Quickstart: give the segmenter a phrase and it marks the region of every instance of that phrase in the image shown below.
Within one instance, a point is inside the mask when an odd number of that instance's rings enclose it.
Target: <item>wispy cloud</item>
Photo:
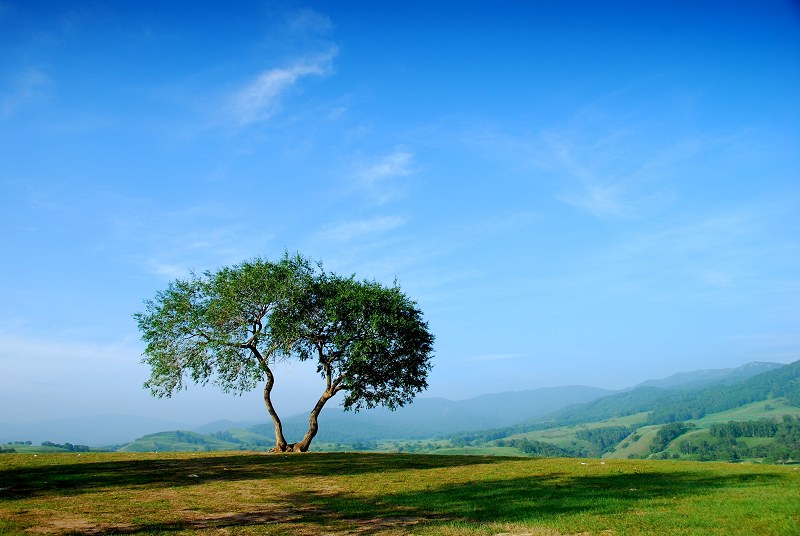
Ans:
[[[797,288],[796,265],[797,252],[800,245],[786,234],[786,222],[795,208],[793,202],[768,200],[718,212],[699,215],[690,215],[682,221],[658,228],[641,231],[627,238],[595,260],[597,264],[607,268],[601,271],[614,272],[630,285],[637,284],[653,291],[659,288],[684,289],[713,294],[717,300],[721,299],[718,293],[723,292],[731,298],[754,292],[761,294],[793,291]],[[774,275],[766,280],[759,274],[770,272]]]
[[[225,109],[227,117],[233,122],[241,126],[264,121],[273,116],[279,109],[281,97],[303,78],[313,75],[322,76],[331,72],[333,59],[338,50],[334,47],[324,53],[310,57],[302,58],[285,67],[269,69],[263,72],[247,85],[234,93],[229,99]]]
[[[324,33],[330,30],[333,25],[331,19],[327,16],[315,10],[308,8],[303,8],[293,13],[289,19],[289,30],[293,32],[301,32],[317,34]]]
[[[388,216],[362,220],[352,221],[339,224],[325,230],[319,234],[319,238],[332,241],[343,242],[379,235],[398,228],[405,224],[405,219],[394,216]]]
[[[130,206],[116,212],[110,217],[118,241],[140,249],[141,253],[131,259],[150,273],[166,279],[186,277],[190,270],[202,271],[222,265],[240,262],[255,255],[264,253],[273,237],[271,232],[252,233],[248,222],[242,219],[241,214],[222,205],[208,204],[189,206],[171,210],[159,210],[154,207],[131,202]]]
[[[5,119],[9,118],[22,107],[36,100],[46,97],[51,86],[51,79],[43,73],[39,68],[32,67],[25,70],[12,79],[8,91],[0,97],[0,118]]]
[[[562,192],[556,195],[557,199],[597,218],[634,218],[648,213],[672,201],[675,196],[669,187],[657,181],[662,168],[668,166],[670,159],[660,155],[647,154],[644,149],[639,149],[643,153],[631,164],[621,165],[620,162],[630,162],[630,153],[636,152],[632,147],[637,133],[608,127],[590,143],[591,136],[585,131],[557,133],[550,131],[543,133],[542,139],[551,156],[547,169],[563,180]],[[689,157],[688,153],[669,147],[672,158]]]
[[[357,164],[354,176],[356,187],[366,193],[376,201],[381,204],[401,196],[405,190],[405,185],[397,179],[414,174],[414,155],[407,150],[397,149],[392,153]]]

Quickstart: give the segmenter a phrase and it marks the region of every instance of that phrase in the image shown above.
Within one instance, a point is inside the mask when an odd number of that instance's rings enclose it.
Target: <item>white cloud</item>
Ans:
[[[151,259],[147,261],[148,268],[151,272],[161,277],[169,279],[178,279],[185,278],[190,274],[190,270],[186,266],[178,264],[173,264],[161,262],[157,259]]]
[[[364,184],[370,186],[383,182],[396,177],[409,175],[411,172],[411,164],[413,159],[413,155],[406,151],[399,150],[374,162],[363,169],[357,174],[358,179]]]
[[[388,216],[342,223],[325,230],[319,234],[319,237],[324,240],[343,242],[384,233],[398,228],[405,224],[405,219],[398,217]]]
[[[333,25],[331,19],[325,15],[309,8],[304,8],[294,13],[289,20],[289,26],[291,31],[298,32],[302,32],[323,33],[329,31]]]
[[[658,187],[653,188],[648,185],[648,177],[637,176],[636,172],[629,169],[620,169],[617,161],[624,150],[626,135],[618,131],[609,130],[591,145],[581,141],[586,134],[557,134],[551,131],[543,134],[543,142],[550,152],[551,160],[548,169],[564,178],[564,191],[557,195],[557,199],[597,218],[625,218],[636,217],[671,199],[671,195]],[[655,166],[646,161],[638,169]]]
[[[253,81],[232,95],[229,100],[226,109],[229,119],[242,126],[266,120],[275,114],[279,105],[280,97],[284,94],[302,78],[312,75],[322,76],[330,72],[333,58],[337,52],[336,48],[332,48],[327,52],[313,57],[299,59],[287,67],[270,69],[263,72]]]
[[[637,232],[603,254],[594,262],[605,266],[630,284],[646,285],[650,293],[660,288],[675,288],[687,284],[697,292],[710,292],[716,301],[722,300],[720,293],[731,298],[752,293],[765,294],[796,291],[797,279],[792,274],[797,242],[784,234],[785,224],[794,208],[782,201],[766,201],[720,212],[691,216],[680,222],[654,229]],[[765,270],[779,271],[783,275],[764,278]]]
[[[376,201],[381,204],[401,196],[405,188],[404,184],[398,181],[399,178],[410,175],[415,172],[413,166],[414,156],[410,151],[398,149],[388,155],[374,159],[368,162],[363,162],[357,166],[354,176],[356,187],[365,192]]]
[[[11,83],[10,91],[0,98],[0,118],[6,119],[10,117],[20,108],[32,101],[45,97],[51,84],[51,80],[39,69],[33,67],[27,69],[18,75]]]
[[[558,199],[600,218],[609,216],[616,217],[626,217],[629,213],[629,209],[623,201],[621,193],[622,189],[617,185],[586,184],[580,190],[565,194],[559,195]]]
[[[129,245],[120,253],[150,273],[165,279],[186,278],[192,269],[199,273],[223,265],[234,264],[259,254],[266,254],[274,233],[266,230],[254,234],[250,228],[251,224],[243,213],[223,204],[207,203],[166,210],[130,200],[123,209],[115,210],[109,218],[116,234],[115,241]],[[130,254],[136,248],[137,254]]]

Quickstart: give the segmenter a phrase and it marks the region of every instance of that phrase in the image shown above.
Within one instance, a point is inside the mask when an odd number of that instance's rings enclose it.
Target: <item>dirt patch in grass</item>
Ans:
[[[567,534],[698,534],[725,531],[769,535],[796,533],[800,480],[800,472],[780,467],[617,460],[600,462],[566,459],[546,460],[432,456],[323,454],[284,457],[222,454],[198,455],[132,455],[108,454],[75,458],[62,455],[32,457],[9,455],[0,456],[0,535],[7,534],[175,534],[300,535],[343,534],[347,535],[492,536],[561,536]]]
[[[245,530],[257,534],[283,533],[288,531],[301,536],[314,536],[326,534],[349,535],[390,534],[406,534],[411,527],[431,520],[420,517],[406,516],[377,517],[369,519],[348,518],[320,508],[281,506],[276,505],[245,511],[204,513],[189,509],[179,511],[172,521],[160,520],[149,523],[99,523],[66,513],[54,512],[44,520],[38,516],[35,527],[30,524],[35,520],[24,513],[18,516],[8,516],[8,520],[29,527],[26,532],[37,534],[63,534],[89,536],[112,534],[144,534],[165,532],[186,533],[202,532],[227,533],[232,530],[236,534]]]

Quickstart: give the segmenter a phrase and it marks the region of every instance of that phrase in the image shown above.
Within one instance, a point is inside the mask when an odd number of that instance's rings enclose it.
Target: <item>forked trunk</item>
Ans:
[[[272,451],[277,452],[282,452],[286,451],[288,445],[282,430],[282,424],[278,415],[274,408],[271,399],[271,391],[274,384],[274,377],[271,371],[268,368],[267,373],[267,382],[264,389],[264,401],[268,412],[273,420],[276,440],[276,444]]]
[[[333,396],[328,389],[326,390],[312,409],[309,416],[309,428],[302,440],[294,445],[294,451],[299,452],[306,452],[318,431],[318,417],[326,402]]]
[[[277,415],[273,410],[270,414],[273,418],[275,424],[276,436],[276,446],[270,451],[275,452],[307,452],[311,443],[318,431],[318,418],[321,411],[326,403],[333,395],[327,390],[326,390],[312,409],[309,416],[309,428],[302,440],[296,443],[287,443],[283,435],[281,425]]]

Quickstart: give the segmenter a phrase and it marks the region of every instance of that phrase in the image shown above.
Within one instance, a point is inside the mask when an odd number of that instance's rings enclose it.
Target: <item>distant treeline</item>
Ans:
[[[800,406],[800,360],[732,385],[720,385],[682,390],[667,389],[654,387],[641,387],[601,398],[587,403],[575,405],[559,411],[540,421],[523,424],[503,429],[511,434],[595,422],[640,413],[648,413],[645,424],[652,425],[698,419],[708,414],[724,411],[757,401],[783,397],[789,405]]]
[[[668,404],[663,404],[653,410],[648,419],[648,424],[657,424],[702,418],[708,414],[716,413],[751,403],[772,398],[784,397],[789,405],[800,406],[800,363],[794,363],[751,378],[739,384],[722,386],[676,393],[671,396]]]
[[[665,425],[658,430],[650,448],[651,453],[657,453],[662,451],[673,441],[696,426],[692,423],[674,422]]]
[[[46,447],[53,447],[62,449],[71,452],[89,452],[91,447],[84,445],[75,445],[68,443],[59,444],[48,441],[41,442],[41,446]]]
[[[518,449],[524,453],[535,456],[548,457],[576,457],[576,452],[559,447],[550,443],[522,438],[515,438],[513,439],[501,439],[496,442],[497,446],[504,447],[513,447]]]
[[[12,442],[8,442],[0,446],[0,454],[5,453],[13,453],[17,452],[14,446],[29,446],[33,443],[30,441],[14,441]]]
[[[747,458],[761,458],[770,463],[800,462],[800,417],[785,416],[779,421],[764,419],[756,421],[744,421],[713,425],[709,431],[710,435],[698,440],[681,440],[677,446],[678,450],[689,458],[703,461],[712,460],[735,460]],[[756,438],[772,438],[770,442],[756,442],[750,445],[748,441]]]
[[[576,434],[577,438],[593,444],[597,450],[597,456],[612,451],[618,444],[628,436],[635,431],[635,428],[622,426],[613,426],[608,427],[585,429],[579,430]]]

